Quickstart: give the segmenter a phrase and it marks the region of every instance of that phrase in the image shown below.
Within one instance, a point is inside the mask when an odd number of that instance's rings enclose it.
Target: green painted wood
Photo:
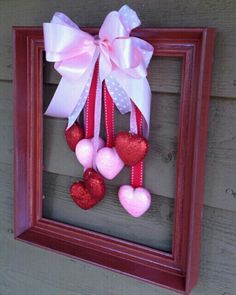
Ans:
[[[13,219],[13,206],[12,165],[6,164],[0,162],[0,214],[1,218],[0,237],[0,295],[13,295],[17,294],[32,295],[78,295],[92,295],[90,294],[102,295],[106,294],[113,295],[131,295],[135,294],[142,295],[166,295],[177,294],[144,282],[122,275],[79,261],[22,243],[13,239],[12,227]],[[233,295],[236,288],[236,259],[235,255],[236,239],[236,213],[230,211],[204,206],[200,275],[198,286],[193,290],[192,295],[221,295],[225,294]],[[162,222],[166,222],[166,216],[161,214]],[[162,202],[166,198],[161,198],[158,202]],[[59,198],[66,207],[66,202]],[[61,188],[58,184],[57,188],[58,192]]]
[[[213,78],[212,95],[223,97],[236,97],[235,75],[236,59],[236,32],[235,28],[236,8],[236,2],[233,0],[220,1],[214,0],[209,1],[201,0],[190,2],[187,0],[181,1],[169,0],[156,2],[155,0],[148,0],[144,2],[141,0],[130,0],[126,2],[137,11],[142,21],[142,25],[145,27],[151,26],[156,27],[192,27],[201,26],[216,27],[218,31],[216,40],[215,59]],[[81,26],[100,26],[106,14],[110,11],[118,8],[125,3],[120,0],[112,1],[100,0],[98,9],[96,0],[90,0],[89,2],[79,1],[69,1],[65,0],[57,1],[36,0],[32,2],[28,0],[19,1],[13,0],[9,1],[0,1],[0,11],[3,12],[0,19],[1,32],[0,37],[1,50],[0,59],[1,68],[0,79],[7,80],[12,80],[12,46],[11,27],[15,25],[30,26],[39,25],[50,20],[55,11],[61,11],[67,14]],[[179,66],[178,61],[175,65],[168,67],[153,69],[150,79],[152,85],[156,85],[158,91],[167,92],[174,92],[178,91],[178,80],[177,75],[170,80],[169,75],[169,69],[177,73]]]

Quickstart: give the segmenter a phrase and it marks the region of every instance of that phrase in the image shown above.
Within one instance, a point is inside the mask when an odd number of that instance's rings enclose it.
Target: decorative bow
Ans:
[[[140,25],[140,21],[135,11],[125,5],[118,11],[113,11],[108,14],[103,23],[99,31],[99,35],[95,37],[83,31],[65,15],[61,13],[55,13],[50,23],[43,24],[46,55],[46,59],[51,62],[55,62],[55,69],[61,74],[62,78],[58,86],[51,102],[46,112],[46,115],[61,117],[68,117],[68,128],[72,125],[79,115],[86,102],[96,62],[99,61],[99,83],[105,82],[109,92],[116,106],[122,114],[132,111],[132,105],[130,99],[135,103],[140,110],[144,118],[145,122],[144,134],[148,137],[149,129],[151,94],[150,88],[146,77],[147,73],[146,69],[149,63],[153,53],[153,48],[150,44],[143,40],[135,37],[130,37],[130,31]],[[98,91],[98,96],[101,96],[101,91]]]

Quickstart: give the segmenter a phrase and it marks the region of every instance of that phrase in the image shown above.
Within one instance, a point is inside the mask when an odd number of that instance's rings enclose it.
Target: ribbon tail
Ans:
[[[82,110],[87,98],[86,93],[87,95],[87,90],[91,83],[92,75],[99,54],[98,49],[94,55],[93,59],[87,70],[82,77],[78,80],[71,80],[66,78],[62,78],[50,103],[45,113],[45,115],[64,118],[69,118],[68,127],[72,125],[76,120]]]
[[[133,133],[137,134],[138,132],[137,123],[136,116],[136,112],[135,107],[133,103],[131,103],[130,119],[130,132]]]
[[[131,102],[130,98],[122,87],[119,83],[113,76],[111,73],[105,80],[105,83],[108,91],[113,100],[114,103],[121,114],[125,114],[131,111]]]
[[[114,71],[112,75],[118,82],[133,102],[138,108],[141,112],[143,116],[144,119],[143,124],[143,133],[144,137],[148,138],[149,134],[150,124],[151,92],[151,90],[148,82],[146,78],[137,79],[131,78],[133,77],[128,77],[120,71]]]
[[[94,122],[94,134],[93,145],[94,149],[93,160],[93,168],[96,169],[96,156],[99,144],[99,137],[100,131],[101,117],[102,99],[102,83],[100,79],[99,74],[97,78],[96,95],[95,105]]]
[[[90,87],[91,87],[92,78],[92,74],[91,74],[85,87],[75,108],[71,114],[68,118],[68,120],[67,129],[68,129],[72,126],[79,116],[85,105],[88,97]]]
[[[68,79],[62,78],[46,111],[45,114],[46,115],[54,117],[58,117],[65,118],[69,116],[71,114],[75,107],[78,100],[83,90],[84,86],[85,85],[82,85],[76,81],[69,81]]]

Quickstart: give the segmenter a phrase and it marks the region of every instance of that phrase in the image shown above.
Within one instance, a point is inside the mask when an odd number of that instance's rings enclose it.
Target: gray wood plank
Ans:
[[[181,58],[167,57],[153,57],[151,61],[150,65],[148,69],[148,80],[150,84],[151,88],[153,92],[159,92],[178,93],[180,92],[181,78],[181,72],[182,62]],[[50,84],[58,84],[61,78],[61,77],[58,73],[54,68],[54,63],[44,62],[44,79],[45,83]]]
[[[175,293],[160,288],[123,275],[119,274],[79,261],[22,243],[13,239],[12,229],[13,207],[12,166],[8,164],[0,163],[0,209],[1,221],[0,234],[1,238],[0,247],[0,294],[5,295],[25,294],[26,295],[52,295],[56,294],[63,295],[92,295],[90,294],[102,295],[106,294],[113,295],[124,295],[128,294],[151,295],[157,294],[164,295],[170,295]],[[203,227],[200,272],[200,278],[197,287],[193,290],[192,295],[220,295],[225,294],[234,295],[236,287],[235,275],[236,265],[235,246],[236,248],[236,216],[235,212],[220,209],[216,209],[205,206],[203,217]]]
[[[4,81],[6,82],[0,82],[0,123],[1,145],[1,153],[3,158],[6,163],[12,163],[13,157],[13,109],[12,88],[12,82],[8,82]]]
[[[152,195],[152,204],[147,213],[140,218],[133,218],[123,209],[119,202],[117,195],[117,187],[113,186],[107,186],[106,197],[92,209],[85,211],[76,206],[70,196],[69,192],[71,184],[79,180],[78,178],[70,177],[46,172],[44,175],[44,187],[43,191],[45,196],[43,203],[44,216],[50,219],[61,221],[68,224],[72,224],[80,227],[109,235],[131,241],[154,248],[160,249],[171,253],[173,220],[173,208],[174,204],[173,199]]]
[[[235,0],[219,1],[215,0],[207,1],[201,0],[191,3],[188,0],[180,1],[169,0],[156,2],[155,0],[149,0],[144,3],[140,0],[131,0],[127,3],[137,11],[142,21],[143,27],[206,27],[216,27],[218,31],[216,40],[215,57],[213,76],[212,95],[223,97],[236,97],[235,77],[236,55],[236,32],[235,28],[236,4]],[[44,22],[48,22],[55,11],[62,11],[70,16],[70,17],[81,26],[100,26],[106,14],[111,10],[118,9],[124,3],[120,0],[107,2],[106,0],[101,0],[97,10],[97,1],[90,0],[88,5],[84,5],[83,1],[76,2],[63,0],[59,2],[55,1],[42,1],[36,0],[33,3],[27,0],[21,1],[11,0],[11,1],[0,1],[0,11],[4,11],[0,20],[0,25],[2,29],[0,37],[1,48],[0,61],[1,66],[0,79],[8,80],[12,80],[12,47],[11,28],[13,25],[30,26],[40,25]],[[169,62],[170,67],[153,69],[150,79],[151,84],[159,90],[157,91],[167,92],[178,91],[178,78],[175,76],[169,76],[170,70],[176,73],[179,68],[179,63],[172,66]]]
[[[178,98],[174,96],[161,94],[155,96],[153,100],[150,140],[151,147],[149,155],[147,157],[145,175],[146,186],[155,194],[174,197],[175,187],[174,183],[175,179],[175,159],[177,139],[178,123]],[[67,175],[76,176],[81,176],[83,172],[82,166],[77,161],[74,154],[69,149],[66,144],[63,131],[66,123],[65,120],[45,118],[44,131],[44,167],[46,171]],[[121,116],[117,111],[115,114],[115,131],[129,130],[129,115],[125,115]],[[108,183],[118,185],[129,182],[130,169],[126,168],[113,180]],[[104,126],[101,131],[102,138],[105,138]]]
[[[205,204],[216,207],[232,210],[236,210],[235,188],[235,149],[236,139],[234,135],[236,126],[235,110],[236,106],[234,100],[228,100],[216,98],[212,98],[210,106],[209,131],[208,147],[206,165],[206,171]],[[145,184],[153,194],[174,197],[175,189],[176,149],[177,141],[178,119],[178,107],[179,97],[175,95],[157,94],[153,96],[152,109],[152,114],[150,140],[151,146],[150,152],[145,161]],[[65,141],[63,132],[66,121],[57,119],[45,119],[45,146],[44,144],[45,155],[44,166],[46,170],[51,172],[74,176],[81,176],[83,172],[80,164],[78,164],[74,154],[69,150]],[[125,130],[129,125],[128,116],[123,116],[121,120],[118,113],[116,113],[116,130]],[[126,182],[129,178],[129,171],[126,167],[118,176],[118,177],[109,183],[119,185]],[[102,133],[104,136],[104,129]]]
[[[210,206],[232,210],[236,210],[235,185],[235,156],[236,136],[235,138],[236,119],[235,115],[236,103],[234,99],[212,98],[210,108],[208,150],[207,154],[206,169],[205,204]],[[151,131],[150,138],[151,146],[151,150],[147,158],[145,173],[146,185],[154,194],[164,196],[173,197],[175,189],[174,183],[175,177],[175,166],[178,117],[178,95],[162,94],[153,95],[153,107]],[[72,176],[81,176],[82,172],[82,168],[78,163],[74,155],[69,149],[66,144],[63,131],[66,123],[64,120],[49,118],[45,118],[44,167],[46,171]],[[13,150],[12,135],[12,86],[9,82],[0,82],[0,131],[3,144],[0,155],[0,161],[7,163],[12,163]],[[116,179],[109,183],[118,185],[126,182],[129,176],[129,171],[125,168]],[[124,116],[120,121],[120,116],[116,113],[116,130],[121,130],[128,127],[128,116]],[[55,89],[54,85],[45,87],[45,101],[49,101]]]

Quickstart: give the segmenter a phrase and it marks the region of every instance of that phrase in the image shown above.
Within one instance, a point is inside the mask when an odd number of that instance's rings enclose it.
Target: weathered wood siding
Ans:
[[[12,234],[13,220],[13,191],[12,92],[12,38],[11,27],[15,25],[24,25],[33,26],[49,20],[55,11],[61,11],[67,14],[81,26],[99,26],[105,15],[111,10],[120,8],[124,1],[64,0],[58,1],[0,0],[0,121],[1,146],[0,163],[0,295],[26,295],[39,294],[47,295],[60,294],[64,295],[81,294],[111,295],[154,294],[166,295],[173,293],[152,285],[94,266],[15,241]],[[181,1],[169,0],[163,1],[147,0],[125,1],[136,10],[140,16],[143,26],[161,27],[206,26],[216,27],[218,31],[216,42],[209,124],[209,136],[206,169],[205,202],[203,218],[203,228],[199,284],[191,294],[196,295],[236,295],[236,168],[236,0],[219,1],[215,0]],[[75,224],[152,246],[156,245],[163,250],[170,250],[171,242],[175,168],[175,162],[178,121],[178,108],[181,60],[172,58],[153,59],[150,67],[149,78],[153,93],[153,109],[152,130],[150,138],[152,144],[145,174],[146,185],[152,192],[154,201],[150,212],[138,221],[125,214],[117,202],[115,186],[127,178],[128,172],[124,171],[115,181],[109,183],[109,197],[102,203],[87,213],[81,213],[73,204],[67,193],[69,184],[83,172],[76,162],[73,154],[67,147],[63,136],[64,120],[45,118],[44,133],[45,167],[44,195],[44,214],[49,217]],[[52,70],[52,64],[45,67],[45,102],[49,101],[58,81],[58,76]],[[117,114],[116,130],[127,127],[128,117],[120,121]]]

